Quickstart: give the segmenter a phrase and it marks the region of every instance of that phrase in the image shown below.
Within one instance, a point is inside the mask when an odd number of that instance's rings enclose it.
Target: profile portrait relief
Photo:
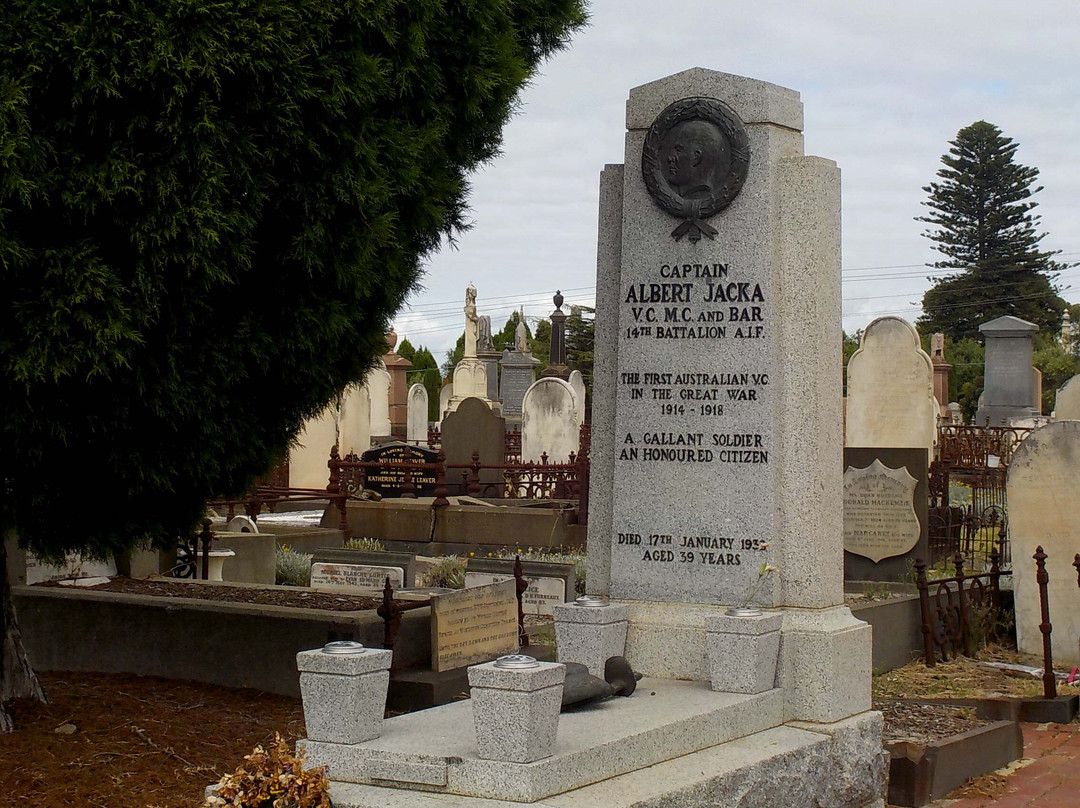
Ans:
[[[668,181],[677,194],[688,199],[704,199],[709,197],[719,183],[716,178],[726,177],[730,169],[731,151],[726,139],[717,126],[707,121],[693,120],[675,125],[664,139],[661,149],[665,161]]]
[[[717,99],[699,97],[680,100],[670,105],[658,116],[647,133],[642,152],[642,172],[647,189],[658,206],[668,213],[684,220],[671,234],[677,241],[687,235],[692,242],[704,236],[714,237],[717,231],[704,220],[718,213],[736,198],[747,176],[750,158],[749,140],[743,123],[732,109]]]

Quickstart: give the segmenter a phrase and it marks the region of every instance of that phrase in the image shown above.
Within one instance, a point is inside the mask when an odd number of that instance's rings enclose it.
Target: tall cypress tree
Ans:
[[[1051,260],[1060,251],[1044,251],[1038,246],[1046,234],[1036,231],[1041,217],[1032,213],[1038,204],[1030,198],[1043,187],[1032,187],[1040,171],[1013,161],[1018,144],[989,122],[978,121],[959,131],[948,153],[942,156],[943,167],[937,173],[939,181],[922,188],[929,196],[924,204],[933,212],[915,219],[931,226],[923,233],[944,258],[931,266],[959,272],[937,281],[923,296],[923,315],[917,323],[922,332],[943,332],[954,340],[979,337],[978,326],[1002,315],[1012,315],[1039,325],[1043,331],[1058,331],[1066,305],[1053,282],[1058,272],[1070,265]]]

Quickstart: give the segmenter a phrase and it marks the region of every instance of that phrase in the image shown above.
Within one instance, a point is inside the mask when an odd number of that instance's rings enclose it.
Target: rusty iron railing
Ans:
[[[940,654],[942,662],[963,655],[970,655],[976,650],[973,646],[978,639],[977,627],[986,633],[992,633],[1000,615],[1000,578],[1011,573],[1000,568],[1000,554],[996,550],[991,555],[991,569],[985,573],[967,574],[964,570],[965,559],[959,552],[952,558],[956,575],[947,578],[928,580],[926,562],[918,558],[915,563],[916,581],[920,599],[921,627],[924,643],[924,659],[927,667],[934,667]],[[984,624],[979,628],[972,623],[973,610],[977,620]]]

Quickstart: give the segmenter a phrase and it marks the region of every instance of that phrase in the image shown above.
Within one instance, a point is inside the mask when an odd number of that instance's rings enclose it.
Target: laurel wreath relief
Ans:
[[[747,176],[750,157],[749,139],[742,121],[732,109],[717,99],[696,97],[681,100],[669,105],[655,120],[647,133],[642,152],[642,170],[645,183],[653,199],[662,210],[683,220],[671,233],[677,242],[686,235],[691,242],[698,242],[703,235],[711,239],[717,235],[717,230],[703,220],[718,213],[732,202],[740,191]],[[666,175],[663,156],[659,152],[666,137],[677,124],[695,120],[705,121],[715,125],[726,140],[731,154],[730,168],[718,186],[712,188],[705,198],[691,199],[680,195],[671,185]]]

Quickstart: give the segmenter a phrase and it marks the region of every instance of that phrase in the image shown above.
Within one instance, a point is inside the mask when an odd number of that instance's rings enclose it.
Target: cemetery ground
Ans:
[[[51,703],[17,702],[14,710],[18,731],[0,738],[0,755],[6,773],[0,791],[1,802],[31,808],[74,804],[89,806],[137,805],[170,808],[199,805],[203,788],[235,768],[256,744],[272,741],[277,731],[290,743],[305,736],[300,700],[248,690],[122,674],[55,672],[41,675]],[[970,710],[905,704],[902,699],[995,696],[1036,696],[1042,691],[1039,680],[1013,677],[980,666],[980,661],[1025,662],[1013,650],[991,647],[981,652],[979,660],[959,659],[928,669],[919,661],[874,679],[875,708],[886,713],[885,740],[908,739],[925,742],[967,731],[983,723]],[[1016,773],[995,773],[979,778],[949,796],[958,808],[1024,805],[1054,807],[1055,802],[1005,802],[1015,796],[1017,777],[1030,792],[1030,772],[1040,772],[1075,746],[1073,755],[1080,755],[1080,726],[1024,725],[1025,744],[1035,763],[1013,767]],[[293,592],[245,587],[191,587],[179,582],[116,579],[107,588],[172,595],[175,588],[214,597],[287,605],[336,609],[357,609],[357,599],[302,590]],[[554,640],[547,619],[529,618],[529,632],[542,643]],[[1080,693],[1080,688],[1062,686],[1062,694]],[[1046,790],[1053,778],[1040,780]]]

